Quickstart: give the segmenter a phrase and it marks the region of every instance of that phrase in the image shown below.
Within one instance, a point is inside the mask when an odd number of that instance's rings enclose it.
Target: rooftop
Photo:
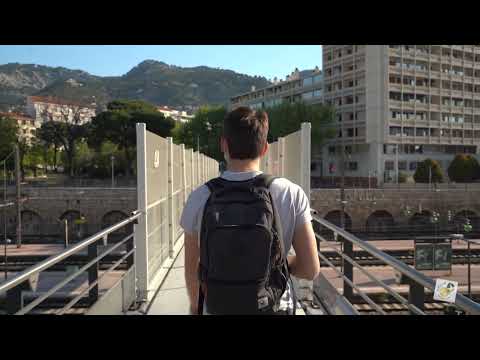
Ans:
[[[55,97],[49,96],[29,96],[29,98],[32,102],[37,103],[44,103],[60,105],[67,105],[76,106],[84,108],[96,109],[95,108],[92,104],[88,105],[84,103],[73,101],[63,99]]]

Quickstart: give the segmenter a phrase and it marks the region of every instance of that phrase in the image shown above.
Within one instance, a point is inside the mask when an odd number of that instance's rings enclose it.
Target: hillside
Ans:
[[[136,66],[123,76],[113,77],[103,77],[95,76],[83,71],[67,69],[62,67],[51,67],[32,64],[23,64],[13,63],[0,66],[0,111],[4,111],[9,108],[23,106],[27,95],[49,95],[74,100],[83,100],[90,103],[94,96],[99,105],[104,105],[109,101],[120,98],[145,100],[154,104],[176,107],[191,106],[195,107],[207,104],[227,104],[230,97],[249,90],[252,85],[260,88],[270,84],[264,77],[254,77],[242,74],[229,70],[216,69],[203,66],[188,68],[179,67],[152,60],[146,60]]]

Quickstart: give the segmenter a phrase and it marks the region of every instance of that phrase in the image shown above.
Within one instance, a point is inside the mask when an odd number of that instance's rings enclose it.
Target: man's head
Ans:
[[[240,107],[227,114],[224,120],[223,135],[221,141],[221,147],[227,161],[234,160],[254,160],[258,159],[264,155],[268,149],[268,144],[267,139],[269,127],[268,116],[265,111],[256,111],[246,107]]]

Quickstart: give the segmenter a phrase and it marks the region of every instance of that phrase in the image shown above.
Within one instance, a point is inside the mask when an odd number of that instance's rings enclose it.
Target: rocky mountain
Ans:
[[[188,68],[180,67],[153,60],[146,60],[134,67],[126,74],[116,77],[103,77],[95,76],[83,71],[67,69],[62,67],[51,67],[32,64],[24,64],[12,63],[0,66],[0,111],[23,107],[27,95],[53,96],[91,103],[93,99],[101,106],[114,99],[137,99],[144,100],[157,105],[165,105],[175,107],[191,106],[195,107],[207,104],[227,104],[232,96],[249,91],[252,85],[259,89],[269,84],[268,80],[262,77],[254,77],[237,73],[233,71],[213,68],[203,66]]]

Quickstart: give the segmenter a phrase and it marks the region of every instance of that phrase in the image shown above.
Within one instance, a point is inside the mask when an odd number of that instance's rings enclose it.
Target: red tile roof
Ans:
[[[3,112],[1,114],[0,112],[0,116],[13,118],[13,119],[17,120],[21,120],[34,121],[34,119],[28,115],[27,114],[23,114],[11,112],[6,112],[8,113]]]
[[[95,109],[91,105],[87,105],[83,103],[72,101],[67,100],[50,96],[29,96],[29,99],[33,102],[54,104],[61,105],[71,105],[80,107],[84,108],[88,108]]]

